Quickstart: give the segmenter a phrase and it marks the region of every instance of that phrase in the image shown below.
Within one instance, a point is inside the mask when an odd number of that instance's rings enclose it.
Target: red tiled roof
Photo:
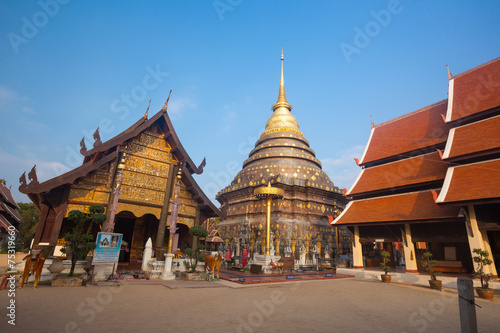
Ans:
[[[347,195],[355,196],[364,193],[389,189],[441,180],[445,179],[446,171],[449,164],[442,161],[437,152],[435,152],[414,157],[363,169]]]
[[[340,216],[332,223],[336,225],[355,225],[403,223],[426,222],[440,222],[460,220],[459,216],[460,207],[450,206],[440,206],[435,203],[431,191],[425,191],[415,192],[351,201],[347,206]]]
[[[446,116],[446,121],[449,122],[473,115],[492,108],[500,106],[500,57],[487,63],[456,76],[451,79],[449,85],[449,100],[450,104]]]
[[[403,116],[378,125],[373,128],[370,138],[360,162],[361,165],[399,155],[440,144],[446,141],[450,126],[444,123],[441,115],[446,114],[447,104],[447,99],[432,105],[418,110]]]
[[[443,156],[444,159],[453,159],[459,157],[466,157],[472,155],[477,156],[496,152],[500,151],[500,116],[494,117],[451,129],[449,135],[448,141]]]
[[[437,199],[437,203],[475,203],[481,201],[495,201],[500,200],[500,159],[496,159],[487,161],[463,165],[449,168],[444,182],[442,191]]]

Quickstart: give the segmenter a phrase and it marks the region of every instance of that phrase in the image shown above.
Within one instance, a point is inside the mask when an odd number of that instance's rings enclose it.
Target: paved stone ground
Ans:
[[[29,287],[15,290],[15,298],[9,298],[7,291],[0,291],[0,332],[460,332],[458,301],[456,293],[450,290],[440,292],[421,287],[384,283],[353,278],[332,280],[252,285],[241,285],[226,281],[210,283],[174,281],[137,284],[132,282],[118,286],[109,285],[59,288],[41,286],[36,289]],[[476,308],[480,332],[497,332],[500,325],[500,301],[491,302],[482,300],[475,300],[482,308]],[[16,326],[8,325],[7,308],[10,299],[15,299]]]

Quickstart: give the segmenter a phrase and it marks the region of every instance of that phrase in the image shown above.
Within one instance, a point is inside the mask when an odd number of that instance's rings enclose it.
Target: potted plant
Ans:
[[[196,244],[195,249],[186,249],[186,254],[189,258],[189,261],[185,260],[183,263],[186,269],[185,276],[187,280],[204,280],[204,273],[197,273],[196,270],[198,263],[198,261],[203,260],[204,256],[200,252],[203,248],[203,246],[199,244]],[[208,231],[204,228],[200,226],[194,226],[189,229],[189,233],[197,238],[195,238],[196,243],[198,237],[205,237],[208,235]],[[192,262],[194,258],[194,263]]]
[[[381,276],[382,282],[387,282],[387,283],[391,282],[391,275],[387,274],[391,272],[391,268],[388,264],[390,260],[390,253],[386,251],[383,251],[380,253],[382,257],[382,261],[380,264],[381,268],[383,269],[385,273],[382,275]]]
[[[429,282],[431,289],[441,290],[442,288],[442,282],[441,280],[437,280],[437,276],[442,274],[440,273],[442,272],[438,272],[432,267],[437,264],[437,261],[431,259],[433,255],[430,251],[426,251],[423,255],[423,258],[422,265],[430,275],[431,279]]]
[[[96,246],[92,231],[95,224],[100,225],[106,220],[106,215],[104,215],[104,207],[101,205],[92,205],[89,209],[89,213],[84,213],[78,210],[73,210],[68,213],[68,221],[73,222],[74,226],[73,230],[67,233],[64,237],[66,242],[64,246],[61,250],[61,252],[66,253],[71,262],[71,266],[69,276],[75,276],[74,272],[77,261],[85,259],[89,251],[93,250]]]
[[[488,251],[484,251],[477,248],[472,250],[474,254],[477,254],[473,257],[473,261],[478,264],[477,269],[473,273],[474,278],[480,276],[481,282],[481,287],[477,287],[476,291],[479,297],[484,299],[491,300],[494,298],[494,290],[489,288],[489,281],[492,277],[492,274],[488,274],[484,273],[485,267],[492,264],[492,260],[488,259],[489,255]]]

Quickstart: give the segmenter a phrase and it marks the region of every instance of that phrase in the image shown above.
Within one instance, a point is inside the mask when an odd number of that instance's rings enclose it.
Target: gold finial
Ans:
[[[291,110],[292,106],[287,102],[286,97],[284,83],[283,64],[284,58],[283,51],[283,47],[281,50],[281,74],[280,81],[279,94],[277,102],[273,105],[273,111],[280,107],[285,107],[289,110]]]

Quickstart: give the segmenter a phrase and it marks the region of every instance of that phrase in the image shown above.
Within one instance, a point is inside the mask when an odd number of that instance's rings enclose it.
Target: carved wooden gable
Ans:
[[[171,165],[179,162],[171,152],[171,148],[164,138],[164,134],[157,124],[155,124],[141,133],[135,138],[131,139],[122,146],[121,151],[127,153],[121,189],[120,200],[118,204],[118,213],[121,211],[130,211],[137,217],[147,214],[154,214],[159,220],[164,200],[164,197]]]
[[[108,204],[111,191],[112,173],[115,167],[115,162],[109,162],[98,169],[89,173],[87,176],[77,179],[71,186],[66,212],[66,216],[72,210],[79,210],[86,213],[89,207],[94,204],[100,204],[105,206]]]

